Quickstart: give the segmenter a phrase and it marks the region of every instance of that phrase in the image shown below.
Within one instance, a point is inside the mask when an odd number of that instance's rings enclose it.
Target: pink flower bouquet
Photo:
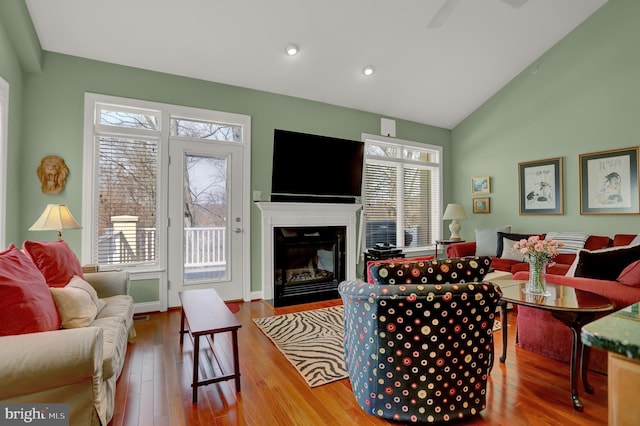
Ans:
[[[559,248],[564,245],[562,242],[556,241],[550,238],[542,239],[538,236],[532,236],[527,239],[522,239],[514,244],[514,250],[519,251],[530,265],[530,273],[528,282],[524,293],[536,295],[550,296],[552,294],[546,291],[546,264],[553,258],[559,254]]]
[[[532,236],[527,239],[523,239],[517,242],[513,246],[514,250],[519,251],[528,262],[531,263],[547,262],[559,254],[559,248],[564,245],[562,242],[556,241],[550,238],[542,239],[538,236]]]

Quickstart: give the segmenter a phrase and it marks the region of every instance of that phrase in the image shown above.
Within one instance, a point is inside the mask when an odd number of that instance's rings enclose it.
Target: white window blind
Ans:
[[[365,247],[371,247],[377,243],[387,243],[402,247],[418,248],[432,246],[440,236],[441,187],[440,166],[441,151],[439,147],[422,146],[409,142],[393,142],[388,138],[365,137],[366,147],[364,194],[365,230]]]
[[[153,110],[140,110],[112,105],[99,105],[96,109],[95,142],[97,146],[97,185],[98,195],[95,199],[97,216],[95,234],[98,240],[94,242],[95,257],[99,265],[150,265],[158,263],[157,213],[158,209],[157,196],[159,164],[159,136],[160,113]]]

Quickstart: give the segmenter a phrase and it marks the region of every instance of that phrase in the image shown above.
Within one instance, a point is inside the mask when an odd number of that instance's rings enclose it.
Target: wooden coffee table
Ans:
[[[180,344],[183,344],[184,334],[190,334],[193,339],[193,379],[192,383],[193,391],[192,399],[193,403],[197,403],[197,387],[235,378],[236,393],[241,391],[240,374],[238,352],[238,343],[237,332],[241,325],[239,321],[213,289],[197,289],[179,292],[182,305],[180,337]],[[214,341],[214,335],[223,332],[232,332],[233,371],[227,374],[224,373],[223,365],[219,365],[222,375],[199,381],[199,364],[200,338],[204,337],[208,340],[212,354],[212,362],[217,359],[213,351]],[[185,330],[185,320],[189,328]]]
[[[500,302],[500,313],[503,326],[503,351],[500,361],[504,363],[506,359],[507,331],[506,333],[507,319],[506,307],[507,303],[535,308],[549,311],[553,317],[557,319],[570,328],[573,336],[570,369],[571,395],[574,408],[579,411],[583,411],[583,405],[579,398],[577,385],[579,369],[583,384],[587,393],[593,393],[593,387],[588,383],[587,376],[588,364],[590,351],[588,346],[584,346],[581,339],[581,330],[584,325],[596,319],[613,310],[613,305],[609,299],[594,293],[567,286],[547,284],[547,291],[552,294],[548,296],[539,296],[525,293],[526,281],[508,280],[496,280],[496,284],[500,286],[503,296]]]

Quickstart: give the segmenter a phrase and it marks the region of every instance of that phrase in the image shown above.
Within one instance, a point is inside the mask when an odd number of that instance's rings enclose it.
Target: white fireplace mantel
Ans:
[[[274,228],[281,227],[346,226],[346,279],[356,279],[357,251],[357,219],[356,214],[361,208],[361,204],[317,203],[271,202],[256,202],[262,214],[262,286],[263,296],[265,300],[273,299],[274,283]]]

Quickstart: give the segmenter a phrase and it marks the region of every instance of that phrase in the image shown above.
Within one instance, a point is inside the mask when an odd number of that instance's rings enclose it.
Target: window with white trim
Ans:
[[[92,250],[94,262],[100,265],[152,266],[158,264],[158,213],[159,207],[157,197],[160,173],[160,144],[162,119],[161,110],[137,108],[97,102],[95,106],[93,133],[97,195],[93,200],[96,217],[92,231],[94,237]]]
[[[85,107],[83,221],[82,262],[100,265],[101,269],[120,268],[142,273],[146,272],[157,273],[166,269],[166,247],[168,243],[167,230],[168,154],[169,140],[179,138],[217,143],[244,143],[243,125],[229,121],[229,114],[216,111],[87,93],[85,97]]]
[[[441,175],[442,147],[378,136],[364,134],[363,138],[365,145],[365,168],[363,190],[363,197],[365,224],[365,247],[372,247],[377,243],[386,243],[410,249],[423,249],[434,245],[441,234],[442,182]]]
[[[7,166],[8,144],[8,121],[9,99],[9,85],[5,80],[0,77],[0,247],[6,247],[6,198]]]

